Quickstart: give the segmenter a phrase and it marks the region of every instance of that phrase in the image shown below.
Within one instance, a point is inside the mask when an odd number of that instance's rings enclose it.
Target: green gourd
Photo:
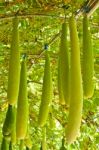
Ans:
[[[70,35],[71,47],[71,62],[70,79],[70,106],[69,110],[68,123],[67,127],[66,132],[67,143],[73,143],[78,135],[80,128],[82,115],[83,99],[83,93],[82,80],[81,71],[80,56],[79,39],[78,40],[77,28],[76,21],[73,15],[69,20]]]
[[[9,145],[8,141],[5,141],[7,140],[3,137],[1,146],[1,150],[9,150]]]
[[[60,47],[58,65],[58,86],[59,96],[59,100],[61,104],[65,104],[65,102],[68,106],[69,104],[69,51],[68,47],[67,34],[67,23],[64,22],[62,25],[62,29],[61,40]]]
[[[11,50],[9,64],[9,68],[8,83],[8,91],[7,93],[8,101],[10,105],[14,105],[16,103],[18,96],[19,87],[20,71],[20,59],[19,44],[18,29],[18,19],[16,16],[13,20],[13,26],[12,37]]]
[[[9,146],[9,150],[13,150],[12,142],[10,142]]]
[[[28,102],[27,91],[27,73],[26,64],[26,60],[24,59],[21,64],[21,68],[20,81],[19,93],[18,100],[17,109],[16,124],[16,137],[19,139],[24,139],[26,135],[27,131],[28,122],[29,110]]]
[[[60,149],[61,150],[66,150],[64,144],[65,146],[65,141],[63,137],[62,141],[62,145]]]
[[[85,15],[83,19],[83,83],[84,97],[87,98],[91,98],[93,96],[94,90],[94,79],[93,81],[94,73],[94,57],[93,53],[92,42],[91,35],[89,29],[88,30],[89,25],[88,21],[89,21],[87,16]]]
[[[24,143],[24,140],[20,140],[19,149],[20,150],[24,150],[24,145],[25,147]]]
[[[14,120],[14,110],[12,105],[9,105],[8,108],[6,115],[6,117],[3,125],[3,129],[1,130],[3,130],[3,134],[5,137],[5,138],[9,137],[7,138],[11,138],[11,134],[13,126]]]
[[[12,144],[16,144],[16,108],[14,106],[13,111],[13,116],[14,114],[13,120],[13,124],[11,134],[11,142]]]
[[[45,54],[45,66],[44,73],[43,84],[42,95],[40,107],[39,113],[39,117],[38,122],[40,123],[37,123],[41,126],[44,126],[46,122],[48,116],[49,110],[51,104],[52,98],[52,91],[53,93],[52,88],[52,78],[50,65],[50,61],[48,52],[46,49]]]

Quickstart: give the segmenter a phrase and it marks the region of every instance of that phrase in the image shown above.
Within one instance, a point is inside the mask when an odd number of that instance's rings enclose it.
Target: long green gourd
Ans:
[[[65,104],[65,102],[68,106],[69,104],[69,95],[70,97],[69,90],[69,52],[67,38],[67,23],[64,22],[62,25],[62,31],[61,40],[60,47],[58,65],[58,84],[59,96],[59,100],[61,104]]]
[[[8,141],[5,141],[7,140],[3,137],[1,146],[1,150],[9,150],[9,145]]]
[[[14,122],[14,109],[12,105],[9,105],[8,108],[6,115],[6,116],[3,126],[3,130],[2,128],[3,132],[3,137],[4,135],[6,139],[7,137],[10,138],[11,138],[11,134]]]
[[[52,96],[52,78],[50,65],[50,61],[48,52],[46,49],[45,54],[45,66],[44,73],[43,84],[42,95],[40,108],[39,113],[38,123],[39,122],[38,124],[41,126],[44,126],[46,122],[48,116],[49,110],[50,104],[51,106]]]
[[[67,127],[66,132],[67,143],[73,143],[78,135],[80,129],[82,114],[83,100],[83,96],[82,79],[81,73],[80,56],[80,52],[78,36],[77,31],[76,21],[73,15],[72,17],[70,17],[69,23],[70,33],[71,49],[71,66],[70,75],[71,73],[70,82],[70,105],[69,112],[68,123]]]
[[[85,15],[83,19],[83,83],[84,97],[87,98],[91,98],[93,96],[94,90],[94,82],[93,78],[94,74],[94,58],[93,54],[92,41],[90,32],[88,28],[89,26],[88,19],[89,18]]]
[[[28,104],[27,89],[27,73],[26,64],[26,60],[24,59],[21,64],[21,68],[20,81],[19,93],[18,100],[17,109],[16,124],[16,137],[19,139],[24,139],[26,135],[27,131],[28,122],[29,108]]]
[[[16,16],[13,20],[13,26],[12,37],[11,50],[9,64],[9,68],[8,83],[8,91],[7,93],[8,101],[10,105],[14,105],[16,103],[18,96],[19,86],[20,70],[20,59],[19,44],[18,29],[18,19]]]

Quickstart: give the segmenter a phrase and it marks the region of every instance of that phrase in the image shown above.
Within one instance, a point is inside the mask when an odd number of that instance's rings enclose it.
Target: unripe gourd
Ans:
[[[39,113],[39,117],[38,122],[40,123],[37,123],[41,126],[44,126],[46,122],[48,116],[49,110],[50,104],[51,106],[52,96],[52,78],[50,64],[49,55],[47,49],[45,52],[45,66],[44,73],[43,84],[42,95],[40,108]]]
[[[16,16],[13,20],[13,26],[12,37],[11,50],[9,64],[9,68],[8,83],[8,90],[7,95],[8,101],[10,105],[14,105],[16,103],[18,96],[19,86],[20,70],[20,59],[19,44],[18,29],[18,19]]]
[[[87,16],[85,15],[83,19],[83,83],[84,97],[87,98],[91,98],[93,96],[94,90],[94,78],[93,80],[94,74],[94,58],[93,54],[92,41],[90,32],[88,28],[89,26],[88,21],[89,21]]]
[[[67,144],[68,142],[69,144],[74,142],[79,132],[80,128],[82,115],[83,99],[83,95],[82,80],[81,72],[80,57],[80,53],[79,42],[77,33],[77,29],[76,22],[74,16],[72,16],[69,21],[70,34],[71,46],[71,60],[70,64],[71,62],[70,79],[70,106],[69,110],[68,123],[66,131]]]
[[[6,115],[6,116],[3,126],[3,130],[2,128],[3,132],[3,134],[6,138],[7,137],[11,138],[11,134],[14,122],[14,109],[12,105],[9,105],[8,108]]]
[[[62,25],[62,33],[61,38],[60,49],[59,53],[58,68],[58,86],[59,96],[59,100],[61,104],[65,104],[65,102],[68,106],[69,104],[69,94],[70,96],[69,91],[69,52],[67,38],[67,24],[64,22]]]
[[[28,104],[27,89],[27,73],[26,64],[26,60],[23,60],[21,64],[21,68],[20,81],[19,95],[18,98],[17,110],[16,123],[16,137],[19,139],[24,139],[26,135],[27,131],[28,121],[29,109]]]
[[[1,150],[9,150],[9,145],[8,141],[5,141],[7,140],[3,137],[1,146]]]
[[[11,134],[11,142],[12,144],[16,144],[16,109],[17,108],[13,107],[13,122]]]

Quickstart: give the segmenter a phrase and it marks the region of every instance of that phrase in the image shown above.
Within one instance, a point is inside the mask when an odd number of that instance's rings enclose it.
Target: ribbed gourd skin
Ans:
[[[53,94],[52,89],[52,78],[50,65],[50,61],[48,52],[46,49],[45,54],[45,63],[44,74],[43,83],[42,94],[40,107],[39,114],[38,123],[40,126],[44,126],[46,122],[48,116],[49,110],[50,104],[51,106],[52,96],[52,92]]]
[[[3,137],[2,141],[1,148],[0,150],[9,150],[9,145],[8,141],[5,141],[7,140]]]
[[[13,20],[13,26],[12,37],[11,50],[9,63],[9,67],[8,82],[8,87],[7,96],[9,104],[12,105],[16,104],[16,103],[18,96],[19,86],[20,70],[20,59],[19,44],[18,29],[18,19],[16,16]]]
[[[71,49],[71,59],[69,60],[71,60],[70,64],[71,62],[70,79],[70,106],[69,110],[68,123],[67,127],[66,132],[67,143],[69,144],[73,143],[78,135],[80,128],[82,115],[83,99],[83,95],[82,78],[81,73],[80,56],[80,52],[78,36],[77,31],[76,21],[73,15],[72,17],[70,17],[69,23],[70,33]]]
[[[2,128],[3,132],[3,136],[7,136],[6,137],[8,136],[10,139],[11,135],[11,134],[14,122],[14,110],[12,105],[9,105],[8,108],[6,115],[6,116],[3,126],[3,130]]]
[[[24,139],[26,135],[27,131],[28,122],[29,108],[28,104],[27,89],[27,73],[26,64],[26,60],[23,60],[21,64],[21,68],[20,81],[19,93],[18,100],[17,108],[16,123],[16,137],[19,139]]]
[[[69,52],[67,38],[67,24],[65,21],[62,25],[62,32],[60,46],[59,56],[58,65],[58,86],[59,96],[59,100],[60,104],[65,104],[69,105],[69,100],[70,96],[69,91],[69,76],[70,78],[69,73]]]
[[[83,86],[84,94],[84,98],[91,98],[93,96],[94,90],[94,78],[93,80],[94,74],[94,57],[92,43],[91,34],[88,28],[89,28],[89,21],[87,16],[85,15],[83,19],[83,72],[82,70],[83,74]]]

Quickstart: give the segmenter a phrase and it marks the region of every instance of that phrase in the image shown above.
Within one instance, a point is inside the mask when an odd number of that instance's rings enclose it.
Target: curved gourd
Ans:
[[[83,96],[82,79],[81,72],[80,57],[80,53],[79,42],[78,38],[76,22],[74,16],[72,16],[69,21],[70,34],[71,48],[71,66],[70,75],[71,73],[70,82],[70,103],[69,114],[68,123],[66,131],[66,134],[67,142],[70,143],[74,142],[78,134],[80,128],[82,115],[83,100]]]
[[[23,60],[21,64],[21,68],[20,81],[19,93],[18,100],[17,109],[16,124],[16,137],[19,139],[24,139],[26,135],[27,131],[28,121],[29,110],[27,109],[29,109],[28,104],[27,89],[27,75],[26,64],[26,60]]]
[[[94,90],[94,82],[93,78],[94,74],[94,58],[93,54],[92,41],[90,32],[88,28],[89,27],[88,23],[88,19],[86,15],[85,15],[83,19],[83,83],[84,97],[87,98],[91,98],[93,96]]]
[[[64,23],[62,25],[62,31],[61,40],[60,47],[58,65],[58,86],[59,96],[59,100],[61,104],[65,104],[65,102],[68,106],[69,104],[69,51],[67,41],[67,25],[68,24]]]
[[[9,64],[9,68],[8,83],[8,88],[7,95],[8,101],[10,105],[14,105],[16,103],[18,96],[19,86],[20,70],[20,59],[19,44],[18,29],[18,19],[16,16],[13,20],[13,26],[12,37],[11,50]]]
[[[40,107],[39,113],[39,117],[38,121],[40,126],[44,126],[46,122],[48,116],[49,110],[50,104],[51,106],[52,96],[52,78],[51,73],[50,62],[49,58],[48,51],[45,51],[45,64],[44,75],[43,84],[42,95]]]

